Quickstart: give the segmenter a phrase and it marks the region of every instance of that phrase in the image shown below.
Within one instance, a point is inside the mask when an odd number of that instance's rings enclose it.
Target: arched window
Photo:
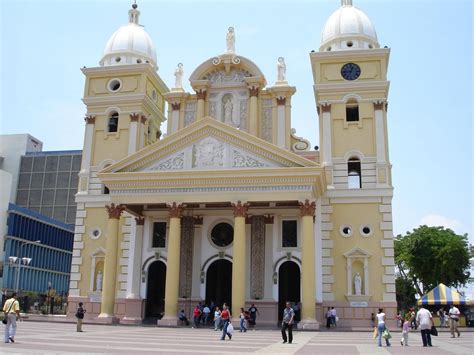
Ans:
[[[362,188],[361,173],[361,163],[359,159],[355,158],[351,158],[348,162],[348,188],[351,189],[357,189]]]
[[[112,112],[109,118],[108,125],[108,132],[117,132],[118,128],[118,126],[119,114],[116,112]]]
[[[358,102],[354,99],[350,99],[346,104],[346,121],[349,122],[358,122],[359,120],[359,109]]]

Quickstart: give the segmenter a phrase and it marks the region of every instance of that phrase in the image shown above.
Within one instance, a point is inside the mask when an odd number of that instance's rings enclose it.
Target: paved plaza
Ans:
[[[84,333],[76,333],[75,324],[35,322],[19,322],[15,344],[6,344],[2,342],[0,348],[0,354],[16,353],[55,354],[62,353],[100,353],[119,354],[123,353],[144,354],[243,354],[251,353],[270,354],[435,354],[473,354],[474,344],[474,333],[463,332],[460,338],[451,339],[449,333],[442,333],[437,337],[433,337],[433,348],[422,348],[420,334],[416,332],[410,333],[410,347],[400,347],[400,333],[393,333],[392,348],[378,348],[371,332],[346,332],[338,331],[302,332],[294,331],[294,344],[282,344],[279,330],[252,330],[245,333],[235,333],[231,341],[220,341],[220,334],[208,328],[193,329],[187,328],[168,328],[125,326],[111,326],[84,324]]]

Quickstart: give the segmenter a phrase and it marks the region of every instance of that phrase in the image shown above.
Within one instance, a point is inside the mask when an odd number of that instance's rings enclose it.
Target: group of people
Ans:
[[[400,342],[402,346],[408,346],[408,337],[410,331],[420,329],[423,347],[432,347],[432,342],[431,335],[437,335],[437,331],[434,325],[432,313],[427,309],[421,306],[417,313],[412,307],[403,317],[400,312],[396,317],[398,326],[400,326],[402,330],[402,336]],[[382,338],[384,338],[387,346],[391,346],[390,341],[391,336],[385,324],[386,316],[382,309],[380,309],[375,318],[377,322],[376,330],[378,341],[378,346],[382,346]],[[447,317],[448,317],[451,330],[451,338],[455,338],[455,335],[460,336],[460,332],[458,326],[460,315],[459,309],[455,306],[451,305],[448,313],[444,314],[444,310],[439,310]],[[440,323],[442,327],[447,320],[440,317]]]

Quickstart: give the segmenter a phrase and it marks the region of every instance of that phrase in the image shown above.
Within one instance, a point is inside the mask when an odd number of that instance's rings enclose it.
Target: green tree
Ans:
[[[467,234],[463,235],[457,235],[452,230],[441,227],[429,227],[424,225],[404,235],[398,235],[395,240],[395,261],[398,267],[401,277],[413,285],[420,296],[423,295],[423,290],[431,290],[440,283],[444,283],[445,285],[457,287],[466,283],[469,277],[469,249],[467,239]]]
[[[416,291],[412,283],[408,280],[400,276],[396,277],[396,297],[398,308],[405,311],[416,305]]]

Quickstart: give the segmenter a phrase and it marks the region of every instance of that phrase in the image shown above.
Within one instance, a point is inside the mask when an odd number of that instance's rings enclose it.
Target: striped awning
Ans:
[[[452,289],[441,283],[435,288],[422,297],[422,298],[418,300],[418,305],[447,305],[451,304],[460,305],[466,305],[466,299],[456,291]]]

